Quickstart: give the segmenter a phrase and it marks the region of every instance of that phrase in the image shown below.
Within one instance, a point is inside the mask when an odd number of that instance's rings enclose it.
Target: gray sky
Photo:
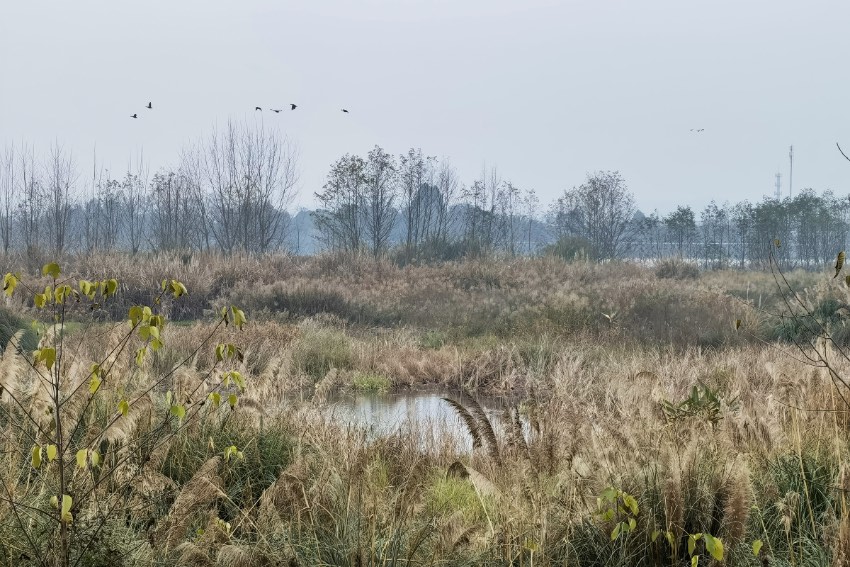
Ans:
[[[836,140],[850,146],[849,2],[814,0],[586,0],[580,1],[514,0],[258,0],[32,1],[0,0],[0,145],[24,139],[44,150],[55,139],[73,149],[82,171],[89,171],[93,146],[106,166],[119,173],[141,149],[153,169],[175,161],[181,145],[233,117],[277,125],[298,145],[301,156],[301,204],[312,205],[312,193],[322,186],[329,164],[346,152],[365,154],[375,143],[396,154],[416,145],[428,154],[450,157],[467,185],[490,164],[520,188],[535,188],[546,203],[597,169],[620,169],[643,210],[668,210],[679,202],[701,207],[710,200],[757,200],[772,190],[778,168],[787,194],[788,145],[795,145],[794,186],[850,192],[850,165],[834,150]],[[283,107],[292,101],[300,105],[296,112],[254,114],[253,106]],[[154,111],[142,109],[152,99]]]

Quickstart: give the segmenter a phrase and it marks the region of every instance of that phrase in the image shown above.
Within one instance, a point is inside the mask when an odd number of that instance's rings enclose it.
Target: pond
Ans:
[[[422,448],[433,448],[449,445],[456,450],[471,450],[472,440],[461,420],[443,397],[459,399],[447,391],[403,391],[386,393],[374,392],[341,392],[330,398],[325,410],[327,415],[341,424],[364,428],[373,436],[386,436],[399,432],[416,437]],[[503,411],[506,406],[504,401],[496,399],[477,398],[498,434],[501,429]]]

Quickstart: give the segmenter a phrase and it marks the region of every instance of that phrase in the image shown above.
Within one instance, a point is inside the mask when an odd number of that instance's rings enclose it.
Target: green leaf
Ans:
[[[228,396],[228,402],[232,410],[233,409],[234,409],[238,402],[238,398],[237,398],[236,394],[232,393]]]
[[[171,414],[178,418],[181,422],[185,416],[186,412],[184,405],[172,405],[170,409]]]
[[[723,544],[721,540],[709,534],[705,534],[705,543],[706,549],[712,557],[718,561],[722,561],[724,553],[724,548]]]
[[[623,523],[618,523],[615,527],[611,533],[610,537],[611,541],[612,541],[616,540],[619,536],[622,528]]]
[[[59,504],[58,503],[58,496],[54,495],[50,497],[50,504],[52,508],[57,509],[58,509]]]
[[[753,540],[752,547],[753,555],[758,556],[762,548],[763,544],[762,540],[758,539],[754,541]]]
[[[216,357],[216,361],[219,362],[223,361],[224,358],[225,346],[224,344],[219,344],[216,348],[215,353]]]
[[[98,451],[94,450],[92,450],[90,454],[91,459],[91,463],[93,467],[99,467],[101,460],[101,456]]]
[[[57,263],[50,263],[43,266],[42,271],[42,276],[49,276],[54,280],[58,278],[61,273],[61,269]]]
[[[609,502],[613,502],[617,497],[617,490],[612,487],[608,487],[602,492],[601,497]]]
[[[213,404],[214,408],[218,408],[221,402],[221,394],[218,392],[213,392],[209,394],[209,398]]]
[[[73,503],[72,497],[66,494],[63,494],[62,499],[61,513],[60,517],[62,522],[67,523],[73,522],[73,516],[70,511],[72,507]]]
[[[142,321],[143,317],[143,312],[142,307],[138,306],[134,306],[129,309],[128,316],[131,326],[135,327],[137,325]]]
[[[44,294],[34,294],[33,299],[34,305],[39,309],[44,308],[48,297]]]
[[[88,449],[81,449],[76,452],[76,460],[77,466],[81,469],[85,469],[87,464]]]
[[[36,469],[40,468],[42,460],[41,456],[42,448],[38,445],[34,445],[31,452],[31,463],[32,467]]]
[[[118,406],[119,412],[120,412],[122,416],[126,417],[128,413],[129,409],[129,404],[127,400],[123,399],[119,402]]]
[[[635,530],[636,526],[636,522],[635,518],[629,518],[628,521],[629,530],[630,532]]]
[[[688,540],[688,552],[689,556],[693,556],[695,550],[697,538],[693,535],[689,535]]]
[[[652,533],[651,538],[651,542],[654,544],[661,532],[660,530],[654,530]]]
[[[104,298],[108,298],[116,293],[118,286],[118,281],[115,279],[111,279],[101,283],[101,292]]]
[[[51,461],[55,460],[55,459],[57,455],[57,446],[54,444],[49,444],[46,449],[46,452],[48,460]]]
[[[101,383],[101,379],[97,376],[93,376],[90,380],[89,390],[91,395],[93,395],[97,392],[99,388]]]
[[[691,567],[697,567],[699,562],[699,555],[695,555],[691,557]]]

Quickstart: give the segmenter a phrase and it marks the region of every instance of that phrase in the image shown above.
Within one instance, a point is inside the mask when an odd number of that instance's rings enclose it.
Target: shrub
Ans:
[[[312,328],[308,327],[296,343],[293,352],[293,363],[295,368],[316,380],[323,378],[331,369],[346,370],[351,369],[355,360],[349,339],[343,332],[325,328]]]
[[[700,274],[699,268],[693,264],[682,260],[670,258],[659,262],[655,270],[655,274],[659,279],[694,280],[699,278]]]
[[[390,389],[392,384],[389,378],[381,374],[373,373],[358,373],[354,378],[352,382],[353,386],[358,390],[377,392],[385,392]]]

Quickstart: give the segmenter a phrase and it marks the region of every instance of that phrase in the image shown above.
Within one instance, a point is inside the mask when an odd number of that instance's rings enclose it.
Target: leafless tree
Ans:
[[[47,206],[45,212],[45,218],[52,255],[57,257],[65,251],[68,228],[73,200],[73,189],[78,178],[72,154],[56,142],[51,147],[45,169]]]
[[[635,202],[622,177],[618,172],[605,171],[589,175],[585,183],[564,193],[558,200],[553,209],[553,218],[558,236],[576,236],[587,240],[598,259],[610,259],[620,257],[628,247],[627,232],[636,210]]]
[[[21,240],[27,254],[32,254],[37,251],[40,246],[41,228],[43,217],[43,210],[45,193],[35,155],[34,147],[22,144],[18,157],[18,182],[17,191],[19,196],[18,207],[19,230],[21,235]]]
[[[145,237],[145,225],[148,202],[148,171],[142,156],[137,161],[135,171],[131,171],[133,166],[129,166],[122,184],[121,199],[121,211],[123,219],[123,224],[127,247],[132,254],[139,253]]]
[[[526,253],[529,254],[533,253],[532,242],[533,229],[539,203],[539,199],[534,189],[527,189],[524,195],[523,201],[526,224],[526,241],[527,239]]]
[[[322,192],[314,194],[320,203],[320,209],[312,213],[321,239],[327,248],[348,252],[358,252],[363,243],[363,215],[362,210],[365,204],[365,194],[367,181],[366,162],[359,156],[345,155],[332,166]]]
[[[285,230],[285,207],[291,203],[297,178],[297,154],[291,144],[277,132],[265,130],[263,126],[238,125],[229,121],[223,131],[215,130],[200,151],[201,181],[210,202],[210,226],[213,237],[221,249],[228,253],[238,250],[253,252],[264,252],[281,243]]]
[[[0,240],[2,244],[4,256],[10,252],[12,245],[14,214],[16,206],[16,174],[15,147],[11,143],[4,150],[0,164]]]
[[[365,167],[365,185],[364,228],[368,244],[374,257],[378,257],[386,251],[396,220],[397,212],[394,206],[397,193],[397,170],[394,158],[377,145],[369,152]]]

